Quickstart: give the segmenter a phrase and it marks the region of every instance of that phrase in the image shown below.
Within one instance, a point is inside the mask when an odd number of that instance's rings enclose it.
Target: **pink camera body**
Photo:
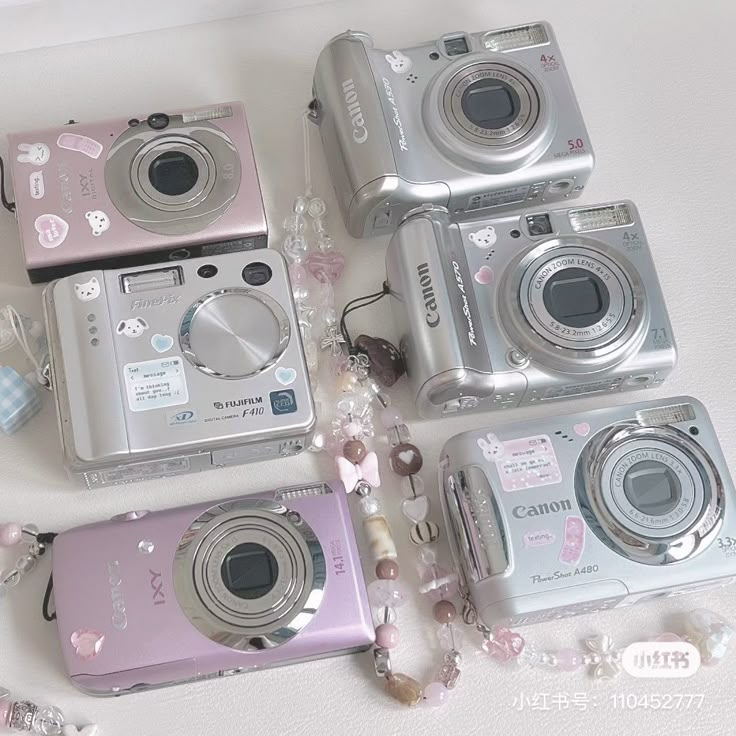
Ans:
[[[374,643],[374,629],[352,523],[343,486],[336,482],[306,485],[248,497],[157,512],[131,512],[104,522],[74,529],[59,535],[54,544],[53,576],[58,628],[66,667],[74,684],[91,695],[115,695],[362,650]]]
[[[166,113],[87,124],[77,123],[50,129],[25,132],[9,135],[9,153],[24,260],[31,282],[43,282],[92,268],[116,268],[267,246],[267,226],[254,155],[243,106],[237,101],[191,111]]]

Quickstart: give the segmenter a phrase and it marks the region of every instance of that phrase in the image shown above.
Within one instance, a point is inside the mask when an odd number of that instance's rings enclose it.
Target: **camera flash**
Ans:
[[[637,422],[642,426],[660,426],[695,420],[695,413],[691,404],[680,404],[637,411],[636,416]]]
[[[182,119],[185,124],[202,121],[212,120],[230,117],[233,115],[232,107],[228,106],[220,106],[218,107],[206,108],[191,112],[186,112],[182,114]]]
[[[607,206],[572,210],[569,213],[569,220],[574,232],[582,232],[629,225],[633,224],[633,217],[629,207],[625,203]]]
[[[483,36],[482,42],[484,47],[493,51],[502,52],[520,49],[549,43],[549,37],[543,25],[535,24],[498,31],[489,32]]]

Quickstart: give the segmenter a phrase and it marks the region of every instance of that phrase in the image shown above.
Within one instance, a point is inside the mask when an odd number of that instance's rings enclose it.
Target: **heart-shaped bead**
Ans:
[[[72,634],[70,638],[72,646],[74,646],[77,656],[86,661],[94,658],[100,653],[105,639],[105,636],[99,632],[89,629],[79,629]]]
[[[345,264],[345,256],[336,251],[328,251],[326,252],[314,251],[307,257],[307,267],[314,278],[321,283],[335,283],[340,277],[343,271]]]
[[[401,505],[401,509],[407,519],[416,524],[417,523],[426,520],[429,514],[430,506],[428,497],[425,495],[419,495],[415,498],[409,498],[404,500]]]

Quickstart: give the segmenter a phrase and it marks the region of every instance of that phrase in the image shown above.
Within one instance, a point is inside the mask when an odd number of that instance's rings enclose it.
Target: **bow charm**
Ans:
[[[378,468],[378,459],[376,453],[371,451],[363,458],[361,462],[355,464],[340,455],[335,458],[339,476],[345,487],[347,493],[351,493],[362,479],[374,487],[380,487],[380,478]]]
[[[594,657],[592,674],[597,679],[607,680],[612,679],[618,675],[621,671],[620,660],[620,653],[616,651],[611,637],[607,635],[602,635],[598,637],[593,637],[585,640],[585,644]]]

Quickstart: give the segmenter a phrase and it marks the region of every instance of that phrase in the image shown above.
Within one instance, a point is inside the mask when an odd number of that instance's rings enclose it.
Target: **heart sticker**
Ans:
[[[292,368],[287,368],[279,367],[275,372],[275,377],[278,382],[283,386],[287,386],[294,382],[296,378],[296,370]]]
[[[159,353],[165,353],[173,347],[174,341],[171,336],[159,334],[152,335],[151,342],[152,347]]]
[[[48,249],[56,248],[62,244],[66,238],[69,231],[69,227],[68,223],[56,215],[52,214],[45,214],[38,217],[35,221],[34,226],[38,234],[38,239],[41,246]]]
[[[578,436],[585,437],[590,433],[591,429],[590,425],[584,422],[574,425],[573,430]]]
[[[414,498],[405,499],[402,503],[401,508],[407,519],[414,523],[418,523],[427,519],[429,512],[429,498],[424,495],[420,495]]]
[[[88,629],[79,629],[71,635],[71,643],[75,648],[77,656],[86,661],[95,658],[100,652],[105,639],[104,635],[94,630]]]
[[[493,279],[493,272],[491,268],[487,266],[483,266],[475,273],[474,278],[476,282],[482,285],[486,285],[490,284]]]

